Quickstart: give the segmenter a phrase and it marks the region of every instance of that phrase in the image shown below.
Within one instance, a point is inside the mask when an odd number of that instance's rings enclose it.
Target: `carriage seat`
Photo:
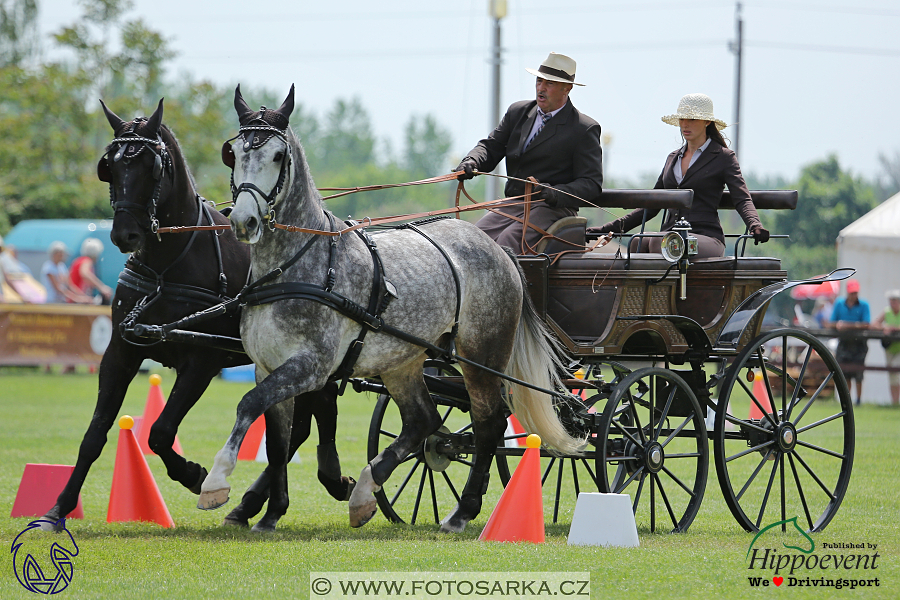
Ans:
[[[544,253],[551,254],[569,250],[574,250],[585,245],[586,228],[587,220],[585,217],[577,216],[567,216],[554,222],[546,231],[550,234],[567,241],[576,244],[575,246],[570,245],[551,238],[546,238],[540,241],[534,248],[538,254]]]
[[[637,271],[664,271],[672,265],[658,253],[632,253],[629,259],[624,253],[618,256],[610,252],[595,252],[567,255],[560,258],[554,267],[563,270],[567,269],[593,271],[626,270],[626,258],[628,258],[628,270]],[[755,271],[781,271],[781,259],[765,257],[743,257],[736,259],[732,256],[694,260],[688,270],[697,271],[732,271],[736,270]]]
[[[781,270],[781,262],[779,258],[765,257],[757,257],[753,256],[739,257],[736,261],[734,256],[719,257],[702,259],[691,261],[690,269],[696,270],[711,271],[741,270],[750,271],[762,271]]]

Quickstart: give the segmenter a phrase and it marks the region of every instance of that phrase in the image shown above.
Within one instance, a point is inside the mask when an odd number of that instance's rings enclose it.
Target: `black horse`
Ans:
[[[98,164],[98,179],[110,183],[110,200],[115,212],[111,239],[122,252],[132,252],[119,279],[111,307],[115,333],[100,363],[97,405],[79,451],[75,469],[55,505],[43,518],[55,522],[74,509],[88,470],[100,454],[121,406],[127,389],[146,357],[176,370],[177,377],[164,409],[150,431],[148,443],[166,466],[169,477],[197,494],[208,472],[201,465],[186,460],[172,449],[179,424],[222,368],[250,364],[239,340],[240,313],[225,314],[205,322],[195,330],[164,340],[148,340],[136,334],[142,325],[165,325],[235,296],[247,282],[250,265],[249,247],[237,241],[230,229],[159,235],[159,227],[228,224],[227,218],[212,208],[198,194],[176,138],[162,122],[163,100],[149,119],[137,118],[126,123],[100,102],[116,135]],[[241,503],[225,520],[225,524],[247,526],[270,496],[270,481],[285,481],[272,475],[286,468],[287,460],[309,435],[312,416],[316,416],[320,444],[318,448],[319,479],[334,498],[347,501],[355,481],[342,475],[335,445],[337,388],[333,383],[319,391],[304,395],[291,405],[266,412],[268,467],[245,494]],[[273,489],[266,513],[253,529],[270,531],[288,508],[287,489]]]

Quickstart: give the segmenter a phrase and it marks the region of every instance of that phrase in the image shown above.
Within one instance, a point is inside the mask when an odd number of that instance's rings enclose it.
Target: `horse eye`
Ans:
[[[284,154],[281,150],[274,155],[273,162],[281,162],[284,156]]]

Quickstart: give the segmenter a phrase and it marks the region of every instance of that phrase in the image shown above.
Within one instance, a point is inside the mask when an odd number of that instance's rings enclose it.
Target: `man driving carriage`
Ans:
[[[553,188],[536,186],[531,200],[539,200],[530,207],[528,223],[545,231],[556,220],[577,214],[578,201],[574,196],[595,203],[599,200],[603,181],[600,137],[601,127],[596,121],[576,109],[568,97],[574,85],[582,85],[575,82],[576,62],[567,56],[551,52],[538,69],[525,69],[536,77],[536,96],[534,100],[519,101],[511,105],[495,130],[472,149],[454,171],[460,171],[459,179],[471,179],[476,171],[490,172],[506,157],[507,175],[516,179],[506,180],[505,197],[523,196],[527,184],[521,181],[530,177]],[[543,234],[529,226],[523,237],[525,206],[521,204],[490,211],[475,224],[498,243],[523,253],[538,242]]]

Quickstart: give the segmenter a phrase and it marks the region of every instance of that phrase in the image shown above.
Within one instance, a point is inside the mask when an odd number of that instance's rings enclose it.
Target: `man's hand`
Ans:
[[[457,177],[458,180],[469,180],[475,177],[476,165],[475,160],[470,157],[465,157],[453,171],[461,173]]]
[[[755,246],[761,243],[765,243],[769,241],[770,235],[769,231],[761,226],[755,226],[750,232],[753,237]]]
[[[558,203],[559,195],[556,190],[542,185],[535,180],[531,180],[534,182],[533,189],[533,194],[531,197],[532,200],[542,200],[549,206],[556,207]]]

